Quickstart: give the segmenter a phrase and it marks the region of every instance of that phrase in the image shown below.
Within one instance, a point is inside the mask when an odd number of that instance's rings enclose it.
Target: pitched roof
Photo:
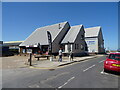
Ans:
[[[94,37],[98,36],[99,32],[101,28],[100,26],[96,26],[98,27],[85,28],[85,37]]]
[[[68,40],[70,43],[74,43],[75,39],[76,39],[79,32],[80,32],[81,28],[83,25],[78,25],[76,26],[72,26],[67,33],[65,37],[61,43],[68,43]]]
[[[54,41],[54,40],[57,36],[59,33],[64,27],[68,22],[63,22],[61,23],[55,24],[43,27],[36,29],[24,42],[19,45],[21,46],[34,45],[40,43],[40,45],[48,45],[48,41],[47,32],[48,30],[50,32],[52,37],[52,41]]]

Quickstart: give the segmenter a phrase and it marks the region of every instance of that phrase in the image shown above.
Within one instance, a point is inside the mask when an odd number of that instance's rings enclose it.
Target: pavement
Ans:
[[[104,87],[105,89],[107,88],[110,90],[110,88],[118,88],[119,84],[118,81],[119,76],[111,73],[105,73],[103,70],[103,64],[106,57],[107,56],[98,56],[95,58],[87,59],[84,61],[66,66],[66,67],[64,66],[60,68],[57,68],[53,70],[45,69],[47,70],[41,69],[21,68],[13,69],[4,69],[3,72],[3,78],[2,87],[5,88],[14,88],[20,90],[17,88],[52,88],[56,90],[58,90],[62,88],[91,88],[95,89],[99,88],[103,89]],[[43,62],[46,61],[44,58]],[[43,61],[39,61],[37,62],[41,62]],[[51,63],[54,62],[53,60]],[[114,89],[117,90],[119,89]],[[67,60],[67,57],[66,58]]]
[[[64,57],[62,58],[62,62],[60,62],[58,61],[58,57],[54,58],[53,57],[53,61],[47,60],[48,59],[45,60],[41,58],[40,59],[39,61],[35,60],[32,61],[32,66],[29,67],[32,68],[36,68],[40,69],[38,68],[45,69],[54,69],[54,68],[66,65],[77,62],[79,62],[90,59],[100,57],[105,55],[95,55],[93,56],[88,56],[78,57],[74,57],[73,61],[71,61],[70,62],[69,57]],[[24,64],[27,66],[29,66],[29,63],[27,62]]]

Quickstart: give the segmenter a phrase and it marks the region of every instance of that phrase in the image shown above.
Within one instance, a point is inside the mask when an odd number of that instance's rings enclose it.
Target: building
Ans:
[[[3,56],[7,56],[17,54],[19,54],[19,49],[20,51],[19,45],[24,41],[11,41],[7,42],[3,42],[2,50],[3,54]]]
[[[85,40],[84,36],[85,38],[85,33],[83,25],[79,25],[75,26],[72,26],[69,30],[67,34],[65,36],[62,42],[61,43],[64,47],[64,53],[69,53],[70,49],[74,54],[74,56],[79,56],[85,54],[85,50],[87,53],[87,48],[86,50],[87,46]]]
[[[88,52],[91,53],[105,53],[104,44],[104,38],[103,40],[102,30],[100,26],[96,26],[98,27],[85,28],[85,40],[87,44],[88,48]]]
[[[2,49],[3,41],[0,41],[0,58],[2,55]]]
[[[52,53],[58,53],[61,43],[61,42],[68,31],[70,27],[69,23],[67,22],[63,22],[61,23],[55,24],[43,27],[37,29],[23,42],[19,45],[20,47],[20,53],[28,53],[30,52],[35,53],[39,53],[37,52],[41,49],[42,52],[45,53],[48,51],[48,44],[49,46],[47,32],[48,30],[51,34],[52,38]],[[40,44],[40,48],[39,49],[38,44]]]
[[[51,35],[52,39],[52,54],[56,55],[58,52],[60,47],[62,47],[63,51],[63,53],[69,53],[69,52],[71,49],[75,56],[79,56],[85,54],[87,54],[89,50],[89,53],[103,53],[105,52],[104,47],[104,42],[103,38],[102,31],[101,27],[97,27],[87,28],[85,30],[83,25],[79,25],[70,27],[69,23],[67,22],[61,22],[63,23],[59,23],[43,27],[39,28],[36,29],[29,37],[25,39],[25,41],[20,44],[20,53],[40,53],[44,54],[48,52],[49,43],[48,36],[47,32],[49,31]]]

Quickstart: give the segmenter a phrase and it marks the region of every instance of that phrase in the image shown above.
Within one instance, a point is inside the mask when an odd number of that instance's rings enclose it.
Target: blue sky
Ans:
[[[31,2],[13,2],[9,3],[7,2],[3,2],[2,10],[2,26],[3,24],[2,30],[3,28],[2,34],[3,36],[2,37],[3,41],[14,41],[25,40],[35,29],[40,27],[57,23],[67,21],[69,22],[71,26],[76,25],[83,24],[85,28],[97,26],[102,26],[102,30],[105,42],[105,47],[108,48],[108,47],[113,50],[118,48],[118,3],[116,2],[79,2],[75,3],[71,2],[47,2],[48,3],[40,2],[35,2],[37,3]]]

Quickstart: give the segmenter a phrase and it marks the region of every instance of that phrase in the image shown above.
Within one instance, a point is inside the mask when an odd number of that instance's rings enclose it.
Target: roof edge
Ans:
[[[84,25],[82,24],[78,25],[70,26],[72,27],[82,26],[81,27]]]
[[[57,24],[66,23],[70,23],[68,21],[57,23],[56,23],[49,25],[43,26],[36,29],[45,28],[49,26],[52,26]]]
[[[25,42],[23,41],[9,41],[5,42],[2,43],[16,43]]]
[[[95,28],[101,28],[101,26],[97,26],[93,27],[86,28],[84,29]]]

